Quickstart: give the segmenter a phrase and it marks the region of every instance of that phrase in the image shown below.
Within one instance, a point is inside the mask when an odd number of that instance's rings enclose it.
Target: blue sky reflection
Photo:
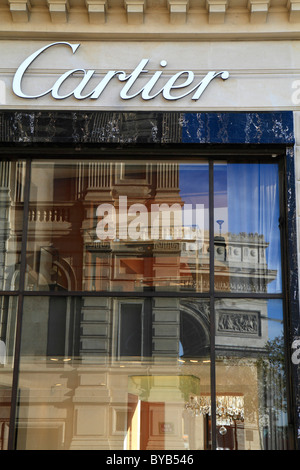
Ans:
[[[223,163],[215,164],[214,179],[214,203],[215,223],[214,230],[217,235],[220,228],[216,221],[220,219],[224,221],[221,228],[224,235],[228,232],[236,234],[243,233],[264,235],[265,241],[269,244],[266,253],[268,269],[277,270],[277,278],[268,285],[268,293],[281,293],[281,249],[279,223],[279,187],[278,164],[238,163]],[[180,193],[185,203],[200,204],[205,204],[205,229],[208,230],[209,175],[208,164],[187,164],[180,166]]]

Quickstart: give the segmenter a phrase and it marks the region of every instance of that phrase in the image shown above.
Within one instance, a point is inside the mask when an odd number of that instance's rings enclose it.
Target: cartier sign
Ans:
[[[120,91],[120,98],[124,100],[129,100],[139,96],[144,100],[151,100],[160,95],[167,100],[177,100],[185,97],[189,95],[192,100],[197,101],[209,85],[215,78],[219,77],[224,80],[228,79],[229,75],[228,71],[209,71],[205,76],[200,79],[196,78],[194,72],[187,70],[177,72],[171,76],[167,71],[167,60],[161,60],[159,64],[160,69],[151,74],[145,69],[150,59],[144,57],[132,71],[128,72],[121,70],[110,70],[106,72],[100,80],[98,80],[92,90],[87,91],[88,85],[99,75],[99,70],[94,69],[76,68],[66,71],[54,81],[53,85],[38,94],[23,91],[22,81],[31,65],[39,56],[47,54],[47,50],[54,46],[57,48],[57,54],[59,54],[59,48],[67,46],[74,55],[80,46],[80,44],[71,44],[67,42],[56,42],[47,45],[39,49],[24,60],[18,68],[13,79],[13,92],[19,97],[25,99],[37,99],[49,94],[56,100],[62,100],[73,96],[76,100],[98,100],[105,89],[115,86],[119,82],[124,84]],[[63,91],[65,85],[75,76],[77,79],[76,86],[72,85],[72,90]],[[143,77],[143,84],[138,82]]]

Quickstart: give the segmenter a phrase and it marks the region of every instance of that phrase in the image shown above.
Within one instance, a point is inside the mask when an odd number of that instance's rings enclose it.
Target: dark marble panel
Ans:
[[[212,113],[128,112],[50,111],[14,112],[4,111],[0,113],[1,142],[37,143],[42,142],[67,143],[172,143],[243,144],[247,143],[264,144],[293,144],[294,140],[293,129],[293,112],[285,112],[255,113],[232,112]]]
[[[122,113],[118,112],[79,112],[41,111],[23,112],[0,112],[1,142],[14,143],[116,143],[152,144],[168,142],[177,143],[181,141],[181,126],[179,113],[131,112]]]
[[[292,304],[292,312],[294,312],[294,317],[292,317],[293,333],[295,335],[300,336],[300,315],[298,309],[298,265],[297,242],[296,197],[296,187],[294,153],[293,148],[286,148],[286,176],[287,180],[286,182],[287,192],[286,196],[287,204],[287,215],[289,258],[290,284],[289,287],[289,297]]]
[[[286,197],[287,201],[287,209],[288,243],[289,254],[288,258],[289,280],[289,287],[288,298],[290,313],[290,323],[289,334],[290,348],[292,349],[293,342],[300,339],[300,318],[298,293],[299,291],[298,282],[298,258],[297,254],[296,201],[295,189],[296,185],[295,175],[294,152],[292,146],[286,150],[286,161],[287,193]],[[300,364],[296,364],[291,361],[292,383],[296,412],[296,418],[297,446],[300,451]]]
[[[293,122],[293,112],[268,112],[262,113],[244,112],[224,112],[222,113],[188,113],[184,114],[182,138],[182,142],[189,143],[196,143],[243,144],[247,143],[264,144],[277,144],[281,143],[290,144],[294,143]]]
[[[0,134],[2,142],[13,142],[26,143],[30,142],[77,143],[168,143],[203,143],[242,144],[249,143],[274,144],[278,143],[293,144],[294,140],[293,129],[293,112],[247,113],[240,112],[236,113],[205,113],[127,112],[123,113],[119,112],[49,111],[20,111],[12,112],[3,110],[0,114]]]

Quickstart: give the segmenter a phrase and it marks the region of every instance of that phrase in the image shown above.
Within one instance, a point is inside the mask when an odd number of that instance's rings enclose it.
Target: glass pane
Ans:
[[[205,292],[209,289],[208,254],[208,163],[169,162],[111,161],[97,161],[86,162],[54,161],[40,161],[32,163],[32,174],[30,200],[27,290],[141,291],[152,289],[166,289]]]
[[[217,444],[219,449],[242,450],[282,450],[288,448],[288,431],[286,377],[284,355],[283,321],[282,306],[281,300],[271,300],[259,299],[243,300],[226,299],[216,302],[216,362],[217,402]]]
[[[281,282],[281,268],[279,214],[279,189],[278,164],[234,163],[220,163],[215,165],[214,177],[215,181],[215,207],[214,211],[215,227],[215,287],[218,291],[241,292],[279,293],[282,289]]]
[[[132,356],[142,356],[142,323],[143,307],[142,303],[122,303],[120,307],[120,318],[119,349],[119,353],[121,357]]]
[[[8,291],[18,289],[19,281],[19,268],[21,247],[24,199],[25,169],[25,163],[20,161],[9,161],[1,160],[0,163],[0,290],[4,290]]]
[[[17,312],[17,297],[0,297],[0,450],[7,450],[9,429],[12,391],[13,371],[14,348],[15,344],[15,332]]]
[[[168,298],[129,298],[85,297],[79,298],[25,297],[22,331],[19,385],[19,403],[17,427],[17,449],[113,449],[128,450],[151,449],[210,449],[211,443],[209,416],[203,412],[203,404],[210,397],[210,324],[209,303],[205,300]],[[123,331],[124,319],[131,326]],[[139,333],[140,339],[138,345],[133,344]]]

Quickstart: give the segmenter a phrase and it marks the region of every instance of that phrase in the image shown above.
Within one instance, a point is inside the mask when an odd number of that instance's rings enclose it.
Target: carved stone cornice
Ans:
[[[107,39],[169,40],[225,39],[286,39],[299,38],[300,0],[198,0],[162,0],[158,2],[148,2],[141,0],[0,0],[0,37],[7,39],[11,37],[31,39],[40,38],[66,39]]]
[[[269,13],[270,0],[248,0],[248,7],[250,14],[250,22],[255,23],[264,23],[267,21],[268,11]]]
[[[210,24],[219,24],[224,23],[226,11],[228,6],[228,0],[206,0],[206,5],[208,12],[208,20]]]
[[[70,8],[68,0],[47,0],[47,2],[52,23],[66,23],[68,20],[68,12]]]
[[[182,24],[186,23],[188,10],[189,8],[189,0],[168,0],[168,4],[170,17],[170,22],[173,24]]]
[[[146,0],[124,0],[124,3],[127,15],[127,20],[129,24],[134,24],[132,25],[141,24],[144,22],[144,16],[146,4]]]
[[[12,17],[13,22],[28,22],[31,8],[30,0],[8,0],[10,10]]]
[[[289,21],[293,23],[298,23],[300,20],[300,1],[298,0],[288,0],[287,5],[287,7],[289,11]]]
[[[88,12],[89,20],[90,23],[97,24],[105,23],[106,21],[107,4],[107,0],[85,0],[85,4],[87,8]]]

